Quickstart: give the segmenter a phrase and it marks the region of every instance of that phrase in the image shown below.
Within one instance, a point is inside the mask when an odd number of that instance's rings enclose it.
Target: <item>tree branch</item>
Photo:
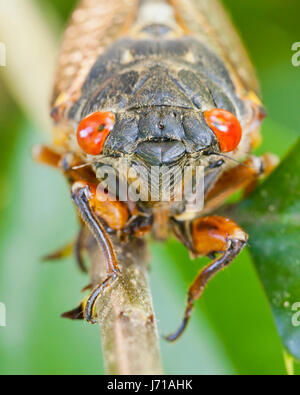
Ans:
[[[128,243],[121,244],[115,240],[116,251],[122,275],[120,279],[104,295],[97,303],[97,310],[101,331],[104,357],[107,374],[130,375],[161,374],[162,370],[157,329],[152,303],[152,299],[148,281],[148,253],[146,243],[142,240],[134,239]],[[95,286],[106,278],[105,263],[99,247],[94,244],[89,248],[92,265],[91,275],[92,282]]]

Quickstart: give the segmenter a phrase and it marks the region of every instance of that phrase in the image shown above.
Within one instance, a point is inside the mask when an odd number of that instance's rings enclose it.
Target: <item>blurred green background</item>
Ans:
[[[60,174],[52,170],[34,165],[29,151],[35,143],[47,141],[47,136],[37,132],[31,121],[23,114],[9,94],[2,79],[0,70],[0,192],[0,301],[7,306],[7,328],[0,328],[0,374],[103,374],[103,366],[101,358],[99,329],[84,323],[76,323],[59,319],[61,313],[75,306],[80,299],[80,289],[88,283],[88,278],[80,274],[71,258],[60,263],[40,264],[40,257],[70,241],[77,233],[77,223],[66,183]],[[171,345],[161,342],[165,371],[169,374],[285,374],[281,343],[276,331],[271,312],[247,251],[233,265],[214,280],[197,306],[195,314],[185,336],[178,343]],[[272,151],[282,156],[299,136],[300,130],[300,69],[292,66],[292,44],[300,40],[299,18],[300,0],[242,0],[225,0],[226,4],[248,47],[262,85],[264,101],[269,115],[263,126],[264,143],[259,152]],[[160,335],[165,334],[176,328],[183,313],[187,287],[199,269],[201,262],[190,262],[186,249],[172,241],[166,245],[152,244],[151,282]],[[49,13],[49,7],[54,8],[63,25],[76,1],[45,0],[37,3],[37,7],[44,8],[45,18]],[[24,69],[24,78],[31,71]]]

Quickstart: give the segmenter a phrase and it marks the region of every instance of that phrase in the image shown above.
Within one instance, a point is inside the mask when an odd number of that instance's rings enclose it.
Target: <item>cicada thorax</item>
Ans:
[[[235,159],[239,159],[249,152],[258,139],[257,134],[261,118],[257,84],[249,61],[241,44],[230,23],[217,2],[211,8],[206,1],[186,0],[120,0],[108,3],[101,0],[83,0],[73,15],[71,24],[67,31],[60,60],[60,66],[55,90],[53,115],[63,138],[58,144],[64,144],[64,149],[74,151],[85,161],[93,163],[95,173],[99,167],[97,163],[108,163],[114,167],[112,159],[122,157],[132,166],[137,166],[143,174],[152,166],[169,166],[178,165],[182,169],[192,163],[205,165],[207,173],[206,184],[207,191],[224,170],[231,166],[233,162],[229,162],[222,166],[213,166],[221,160],[215,154],[222,152]],[[107,126],[107,113],[113,115],[113,125]],[[225,29],[227,39],[223,38]],[[90,126],[87,121],[93,122]]]

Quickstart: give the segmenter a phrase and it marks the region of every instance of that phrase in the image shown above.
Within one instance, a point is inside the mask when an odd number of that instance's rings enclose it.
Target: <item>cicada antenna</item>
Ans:
[[[239,165],[241,165],[245,167],[250,168],[250,169],[254,167],[250,166],[249,165],[242,162],[239,162],[239,161],[224,154],[215,152],[213,152],[211,153],[217,156],[222,157],[224,158],[232,161]]]

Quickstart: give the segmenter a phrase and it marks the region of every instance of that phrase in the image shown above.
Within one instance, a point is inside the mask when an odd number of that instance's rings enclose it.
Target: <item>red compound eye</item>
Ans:
[[[205,120],[209,126],[215,134],[218,140],[220,145],[221,151],[225,153],[230,152],[236,149],[240,142],[242,137],[242,129],[240,124],[238,120],[232,113],[222,109],[212,109],[204,113]]]
[[[114,126],[115,120],[115,115],[110,112],[97,112],[82,120],[79,125],[77,132],[77,140],[79,145],[84,152],[91,155],[100,155],[102,151],[105,142],[109,134],[112,130]]]

